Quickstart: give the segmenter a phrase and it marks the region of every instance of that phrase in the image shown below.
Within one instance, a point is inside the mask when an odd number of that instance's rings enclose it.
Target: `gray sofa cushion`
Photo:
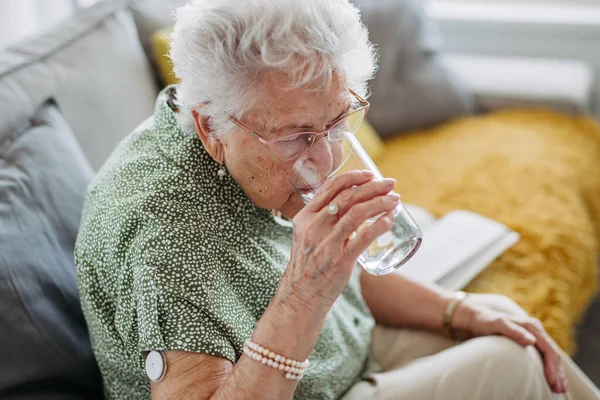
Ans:
[[[101,379],[90,345],[78,295],[73,253],[85,192],[93,174],[67,124],[54,106],[45,104],[34,117],[26,128],[0,139],[0,399],[81,399],[101,397]]]
[[[118,142],[152,113],[158,88],[148,62],[140,45],[131,13],[123,1],[102,1],[38,37],[16,46],[0,52],[0,139],[17,129],[19,123],[32,115],[36,107],[49,97],[57,99],[84,152],[95,169],[99,168]]]
[[[130,7],[136,24],[140,40],[149,59],[153,59],[151,48],[151,40],[152,34],[161,29],[172,26],[175,22],[174,13],[176,8],[184,4],[189,0],[129,0]]]
[[[380,56],[379,63],[379,70],[371,86],[372,94],[369,100],[372,106],[369,112],[368,119],[376,130],[384,137],[402,131],[430,126],[457,117],[472,113],[473,108],[471,96],[456,77],[444,65],[439,54],[442,43],[434,22],[425,13],[422,0],[352,0],[361,10],[362,17],[369,30],[370,40],[377,45]]]

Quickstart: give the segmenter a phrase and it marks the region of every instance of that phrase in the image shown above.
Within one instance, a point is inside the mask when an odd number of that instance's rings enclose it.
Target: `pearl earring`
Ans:
[[[217,174],[221,180],[226,174],[226,172],[225,170],[222,162],[221,161],[219,171],[218,169]]]

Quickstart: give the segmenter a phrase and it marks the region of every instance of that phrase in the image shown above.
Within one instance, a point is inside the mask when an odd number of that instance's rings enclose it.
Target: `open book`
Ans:
[[[475,213],[461,210],[453,211],[436,220],[432,214],[422,208],[413,205],[405,204],[407,209],[422,229],[423,235],[423,241],[421,247],[413,257],[396,271],[410,279],[421,282],[432,282],[450,290],[461,290],[486,267],[520,239],[519,234],[500,223]]]

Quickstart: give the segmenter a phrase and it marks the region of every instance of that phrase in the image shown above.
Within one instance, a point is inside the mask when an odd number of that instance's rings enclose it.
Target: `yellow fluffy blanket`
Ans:
[[[459,120],[434,129],[396,138],[386,142],[384,156],[377,162],[383,174],[398,179],[397,189],[406,202],[420,205],[440,216],[454,209],[467,209],[500,221],[520,233],[522,239],[476,278],[466,289],[473,292],[494,292],[508,295],[533,315],[543,321],[548,331],[567,352],[574,352],[574,326],[597,290],[597,258],[600,240],[600,127],[590,119],[573,117],[542,110],[510,110]]]

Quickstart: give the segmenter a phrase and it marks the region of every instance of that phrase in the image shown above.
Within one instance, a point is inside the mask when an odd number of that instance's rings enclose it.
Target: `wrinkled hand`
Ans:
[[[372,173],[364,171],[353,171],[338,176],[324,183],[312,199],[293,219],[293,240],[290,261],[283,275],[278,292],[278,298],[283,298],[286,303],[299,303],[308,310],[324,307],[328,310],[346,285],[356,264],[358,256],[379,236],[392,228],[394,221],[393,211],[399,201],[399,195],[390,194],[396,182],[392,179],[376,181]],[[328,214],[327,206],[334,202],[339,208],[339,212],[335,215]],[[367,227],[359,229],[366,221],[381,215],[374,223]]]
[[[560,393],[566,392],[568,384],[557,349],[557,345],[545,330],[542,323],[537,319],[527,316],[525,312],[517,316],[496,310],[486,301],[484,296],[469,296],[458,308],[452,323],[458,338],[463,339],[474,337],[492,335],[503,335],[523,346],[535,345],[543,359],[545,376],[553,392]]]

